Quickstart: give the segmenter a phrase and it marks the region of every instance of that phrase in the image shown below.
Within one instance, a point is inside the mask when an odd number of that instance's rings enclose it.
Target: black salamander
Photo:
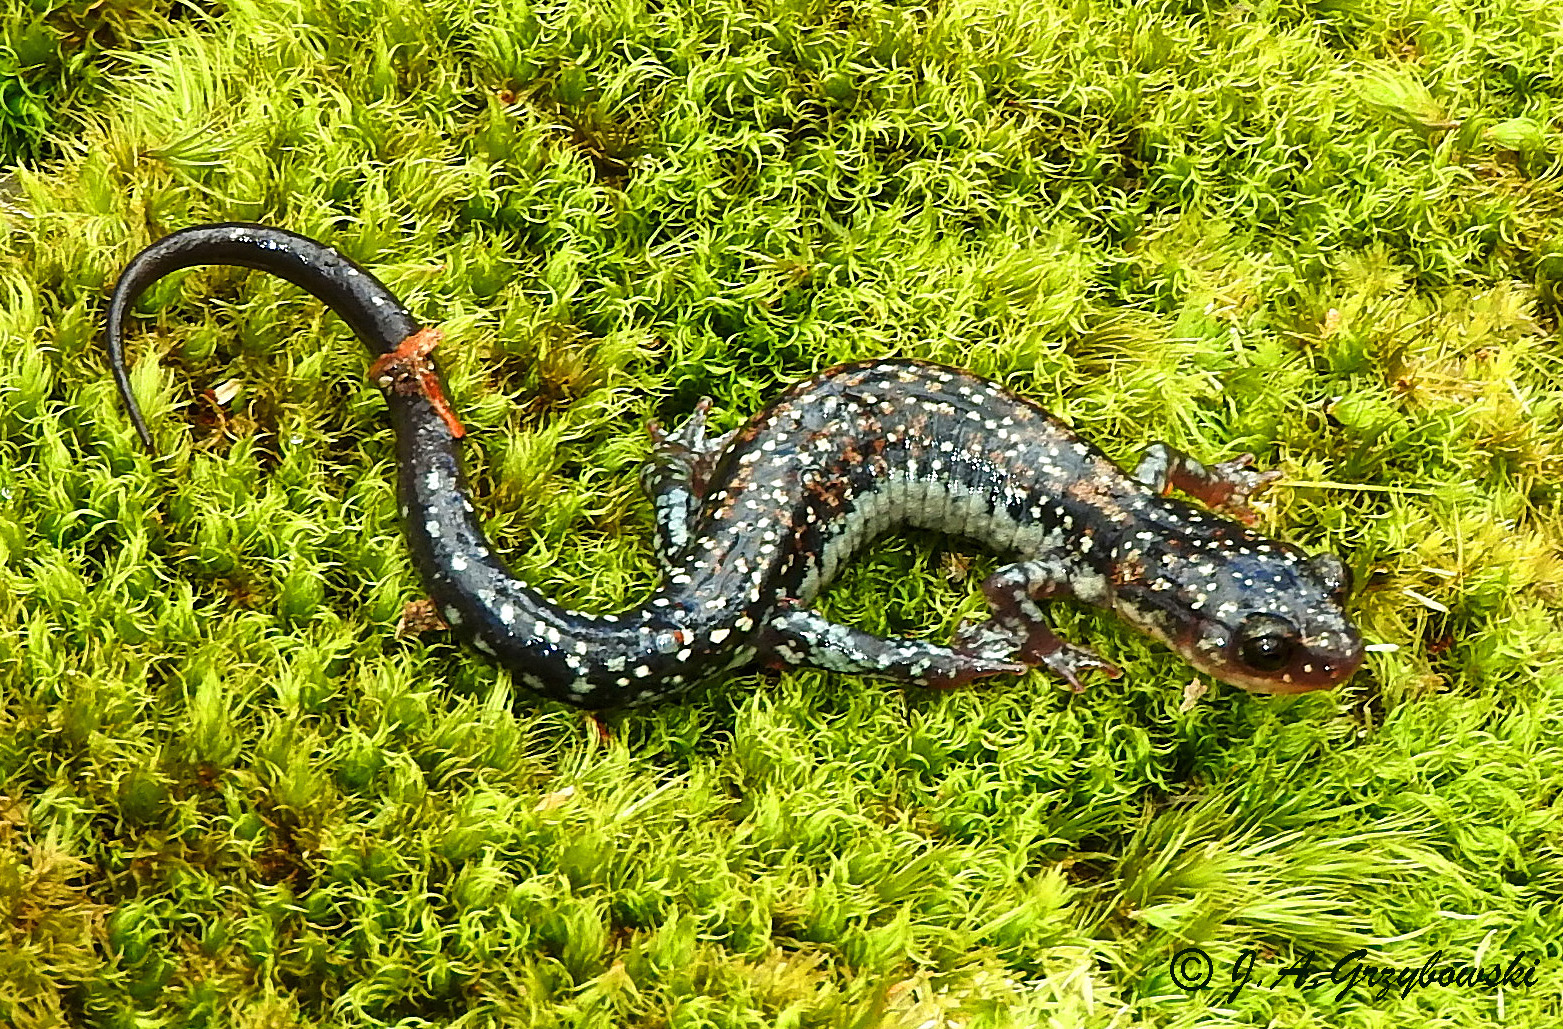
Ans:
[[[156,279],[194,264],[236,265],[265,271],[296,283],[338,313],[377,357],[370,375],[384,390],[397,436],[400,509],[409,546],[425,587],[454,634],[512,671],[532,691],[590,710],[648,703],[750,662],[813,666],[942,687],[1044,665],[1078,689],[1088,668],[1116,676],[1119,670],[1089,650],[1058,638],[1044,618],[1043,602],[1064,596],[1113,610],[1212,676],[1258,692],[1292,692],[1331,687],[1351,677],[1363,660],[1363,643],[1342,608],[1351,585],[1345,564],[1329,553],[1312,556],[1167,495],[1173,487],[1248,520],[1247,496],[1274,478],[1251,470],[1249,455],[1209,467],[1161,443],[1150,446],[1131,477],[1036,404],[968,373],[914,360],[869,361],[829,369],[793,387],[739,429],[714,439],[705,434],[706,401],[677,432],[652,431],[656,446],[641,479],[654,504],[661,583],[641,607],[612,615],[562,609],[514,577],[493,550],[473,509],[459,455],[460,423],[451,411],[430,355],[436,340],[376,278],[324,245],[282,230],[241,223],[183,229],[151,245],[132,260],[114,289],[105,342],[117,385],[142,441],[153,442],[131,393],[123,348],[123,326],[136,297]],[[983,583],[993,618],[960,631],[952,646],[881,637],[823,619],[808,606],[854,552],[882,533],[905,525],[971,538],[1013,559]]]

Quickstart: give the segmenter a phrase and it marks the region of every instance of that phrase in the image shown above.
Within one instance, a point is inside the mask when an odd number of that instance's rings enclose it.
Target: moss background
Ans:
[[[493,0],[33,0],[0,17],[0,226],[0,1024],[43,1026],[551,1026],[590,1027],[1473,1026],[1559,1023],[1563,791],[1563,359],[1563,7],[1550,0],[864,2],[524,3]],[[1061,608],[1059,626],[1128,668],[1076,698],[1041,675],[943,695],[809,671],[720,681],[675,704],[614,717],[607,743],[577,713],[513,691],[508,676],[437,640],[397,640],[396,618],[418,591],[395,522],[390,437],[359,346],[319,304],[278,280],[225,268],[172,276],[142,300],[134,379],[164,453],[143,454],[113,396],[97,342],[107,290],[131,253],[176,227],[225,219],[260,220],[326,239],[372,268],[448,337],[444,352],[488,526],[520,573],[572,607],[618,609],[650,590],[650,510],[634,484],[648,416],[676,420],[707,392],[725,429],[809,371],[843,359],[908,354],[965,365],[1040,399],[1121,460],[1159,437],[1211,458],[1251,449],[1289,476],[1262,504],[1266,532],[1347,558],[1360,583],[1353,606],[1377,650],[1353,683],[1331,694],[1263,700],[1223,687],[1185,706],[1191,669],[1107,616]],[[825,600],[833,615],[876,631],[941,637],[975,611],[987,556],[931,536],[884,540]],[[1324,968],[1359,947],[1374,966],[1541,963],[1533,988],[1428,986],[1402,996],[1277,978],[1309,951]],[[1189,944],[1209,950],[1217,986],[1194,993],[1173,981],[1168,959]],[[1248,953],[1255,981],[1232,997],[1230,969]]]

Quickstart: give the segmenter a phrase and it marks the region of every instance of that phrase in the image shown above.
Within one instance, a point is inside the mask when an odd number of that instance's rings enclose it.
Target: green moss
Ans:
[[[0,62],[33,54],[17,26],[116,16],[69,123],[22,122],[29,161],[0,185],[0,1022],[33,1025],[872,1026],[1549,1024],[1556,994],[1563,710],[1563,417],[1556,341],[1563,262],[1558,8],[1553,2],[1088,3],[521,5],[448,0],[233,0],[170,24],[157,4],[46,5],[6,24]],[[338,321],[286,283],[228,268],[172,276],[141,299],[133,379],[163,456],[144,455],[114,399],[96,343],[106,291],[131,253],[177,226],[217,219],[258,219],[326,239],[373,268],[448,339],[441,355],[471,437],[466,451],[488,527],[519,572],[567,605],[601,611],[631,605],[651,588],[650,511],[635,484],[647,417],[675,421],[710,394],[717,428],[733,427],[801,375],[839,360],[909,354],[968,366],[1038,398],[1124,462],[1157,437],[1210,457],[1250,450],[1288,475],[1260,504],[1266,532],[1345,556],[1360,583],[1353,606],[1377,649],[1363,673],[1334,695],[1262,700],[1224,689],[1187,704],[1190,668],[1107,616],[1060,609],[1058,625],[1127,669],[1076,698],[1039,674],[976,691],[931,694],[812,671],[730,677],[673,704],[612,718],[611,739],[462,650],[394,633],[417,586],[395,525],[391,439],[360,348]],[[976,586],[992,561],[953,542],[916,535],[881,541],[824,600],[834,616],[876,631],[941,638],[982,608]],[[1327,964],[1360,947],[1376,966],[1541,959],[1537,988],[1423,987],[1402,998],[1276,978],[1311,951]],[[1169,957],[1191,944],[1208,949],[1221,988],[1192,993],[1173,979]],[[1231,997],[1233,964],[1247,959],[1255,981]]]

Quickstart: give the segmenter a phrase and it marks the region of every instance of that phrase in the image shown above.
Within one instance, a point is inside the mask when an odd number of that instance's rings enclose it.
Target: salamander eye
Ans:
[[[1239,655],[1244,664],[1258,671],[1277,671],[1289,663],[1301,635],[1291,622],[1278,616],[1267,614],[1254,614],[1246,618],[1238,628]]]
[[[1336,554],[1324,552],[1310,558],[1307,563],[1308,567],[1330,595],[1338,601],[1344,601],[1352,590],[1353,580],[1351,570]]]

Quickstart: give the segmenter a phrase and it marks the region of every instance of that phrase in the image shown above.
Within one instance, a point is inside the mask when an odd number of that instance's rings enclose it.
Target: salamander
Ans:
[[[213,264],[260,269],[299,285],[340,315],[377,358],[370,373],[384,393],[396,436],[399,506],[408,545],[424,587],[453,633],[546,697],[593,711],[653,702],[750,663],[810,666],[944,688],[1043,666],[1079,690],[1088,670],[1116,677],[1120,671],[1087,647],[1060,639],[1045,618],[1044,604],[1064,597],[1111,610],[1213,677],[1254,691],[1286,693],[1332,687],[1348,679],[1363,661],[1363,642],[1343,608],[1352,587],[1346,564],[1331,553],[1312,555],[1171,495],[1173,488],[1251,523],[1247,498],[1275,477],[1252,469],[1250,455],[1208,466],[1165,444],[1151,445],[1130,475],[1031,400],[965,371],[911,359],[867,361],[833,367],[796,384],[737,430],[713,438],[706,431],[707,400],[674,432],[652,424],[653,450],[640,478],[655,511],[654,547],[663,579],[641,606],[618,613],[589,613],[555,605],[511,573],[483,532],[463,471],[459,443],[463,434],[430,353],[438,341],[376,277],[322,243],[277,228],[218,223],[176,231],[135,255],[114,287],[104,341],[117,387],[140,438],[151,448],[152,437],[130,389],[122,335],[132,303],[152,282],[180,268]],[[982,583],[992,617],[959,630],[950,645],[880,636],[830,621],[809,607],[845,562],[878,535],[908,525],[976,540],[1009,560]]]

